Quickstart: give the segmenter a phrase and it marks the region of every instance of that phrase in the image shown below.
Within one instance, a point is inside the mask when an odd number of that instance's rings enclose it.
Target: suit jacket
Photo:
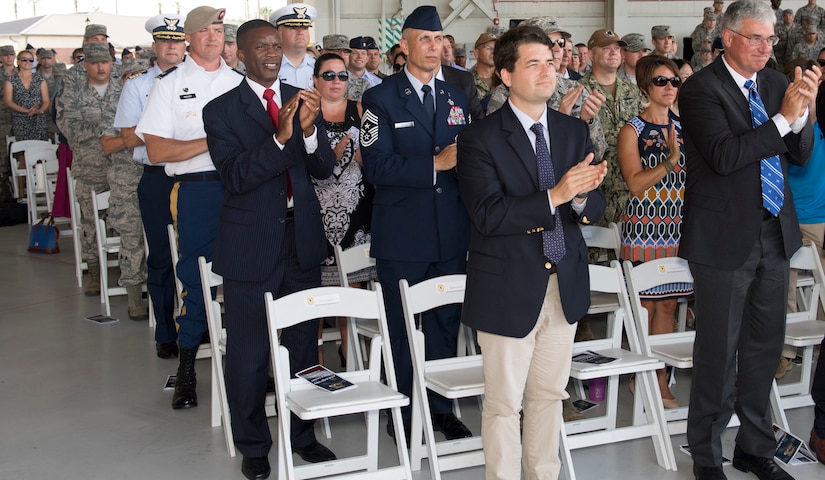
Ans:
[[[469,236],[469,219],[459,196],[455,169],[436,173],[434,183],[434,157],[445,147],[452,144],[469,119],[467,101],[464,93],[455,86],[436,80],[435,94],[437,107],[435,125],[426,120],[424,108],[405,73],[400,72],[365,92],[362,103],[364,111],[360,136],[365,177],[376,189],[374,200],[371,239],[371,255],[378,259],[415,262],[435,262],[453,259],[466,253]]]
[[[203,115],[209,151],[226,190],[220,211],[213,265],[215,272],[229,279],[241,281],[264,281],[273,270],[285,231],[287,179],[284,173],[288,170],[294,198],[294,219],[297,253],[301,269],[308,269],[320,264],[327,254],[327,246],[320,214],[320,206],[309,175],[322,179],[331,175],[335,162],[335,157],[329,145],[322,115],[318,115],[315,123],[319,148],[312,154],[306,153],[297,113],[293,119],[293,135],[281,151],[272,139],[275,129],[260,101],[244,79],[239,86],[212,101],[204,107]],[[280,87],[281,99],[285,102],[300,90],[281,82]]]
[[[802,244],[792,195],[787,178],[787,163],[804,164],[810,156],[813,144],[813,130],[810,123],[798,134],[790,133],[782,138],[771,120],[754,129],[748,102],[740,88],[734,81],[720,57],[692,77],[683,85],[679,95],[680,110],[686,149],[686,181],[679,255],[689,261],[728,270],[736,269],[744,263],[758,237],[764,212],[761,195],[760,160],[778,154],[785,175],[784,203],[778,217],[781,225],[785,254],[788,260]],[[757,87],[769,118],[778,112],[788,83],[787,77],[767,67],[757,74]]]
[[[467,286],[462,318],[463,323],[481,331],[510,337],[523,338],[534,327],[544,299],[549,275],[542,247],[542,231],[563,227],[566,253],[557,266],[559,291],[565,316],[570,324],[578,321],[590,306],[590,296],[587,249],[578,225],[596,222],[602,215],[606,205],[604,196],[599,189],[589,192],[587,202],[580,216],[574,212],[570,202],[558,206],[562,223],[558,226],[550,209],[546,190],[539,189],[536,155],[527,135],[508,102],[499,110],[464,130],[458,137],[458,175],[461,194],[470,214],[472,228],[467,270]],[[547,114],[551,155],[557,182],[573,166],[583,160],[593,149],[586,123],[548,108]]]
[[[446,82],[458,87],[464,92],[469,102],[469,107],[473,122],[484,117],[484,110],[478,97],[478,92],[476,88],[472,74],[466,71],[463,71],[450,66],[442,66],[442,71]]]

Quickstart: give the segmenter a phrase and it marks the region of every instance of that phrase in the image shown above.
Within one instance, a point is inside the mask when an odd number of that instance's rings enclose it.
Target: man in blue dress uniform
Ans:
[[[404,23],[400,45],[409,60],[404,70],[365,92],[363,99],[364,112],[360,137],[366,179],[376,187],[373,215],[371,255],[377,259],[377,274],[384,290],[391,344],[400,391],[409,396],[412,391],[412,367],[405,330],[398,281],[405,278],[412,284],[441,275],[464,273],[469,236],[469,219],[459,196],[456,174],[456,137],[469,121],[468,99],[461,89],[434,78],[440,67],[442,28],[436,7],[422,6],[415,9]],[[440,308],[426,314],[423,321],[428,360],[454,356],[460,320],[460,305]],[[451,402],[432,394],[431,401],[434,428],[450,439],[469,437],[471,433],[451,412]],[[407,436],[411,411],[408,407],[404,412]],[[393,426],[389,424],[388,433],[395,435]]]

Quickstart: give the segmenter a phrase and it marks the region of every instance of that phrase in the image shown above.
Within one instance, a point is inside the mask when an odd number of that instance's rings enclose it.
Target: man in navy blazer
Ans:
[[[487,479],[520,479],[524,467],[524,478],[556,478],[559,472],[558,441],[562,418],[562,404],[569,375],[576,322],[589,310],[590,298],[587,249],[578,225],[598,222],[605,210],[605,198],[598,188],[608,169],[605,163],[591,165],[594,155],[587,123],[546,108],[556,82],[551,41],[539,27],[521,26],[506,32],[497,42],[494,57],[496,70],[511,93],[504,107],[465,129],[458,137],[458,177],[461,194],[469,212],[472,224],[467,271],[467,284],[462,321],[478,331],[478,341],[484,356],[485,397],[482,416],[482,429]],[[552,173],[539,174],[540,166],[552,162]],[[523,436],[518,427],[522,402],[524,416]],[[563,254],[553,250],[563,245]]]
[[[266,478],[270,471],[267,455],[272,443],[264,407],[270,354],[264,298],[264,292],[272,292],[276,298],[304,289],[320,286],[320,265],[328,252],[320,214],[320,207],[310,176],[322,179],[332,174],[335,158],[329,145],[320,108],[320,94],[281,83],[277,78],[282,55],[278,32],[269,22],[254,19],[240,26],[237,34],[240,57],[247,67],[246,77],[239,86],[209,103],[203,110],[208,146],[226,192],[220,209],[213,270],[223,276],[227,334],[226,383],[235,443],[244,457],[242,471],[247,478]],[[318,363],[317,346],[318,321],[310,321],[282,330],[281,341],[289,350],[291,374]],[[307,461],[316,462],[334,459],[334,454],[316,440],[312,422],[302,422],[293,415],[291,426],[292,450]],[[273,100],[279,107],[277,132],[268,114],[266,97],[269,89],[275,92]]]
[[[721,435],[735,410],[741,422],[733,455],[733,467],[746,472],[751,471],[764,480],[792,479],[774,461],[775,440],[771,427],[769,397],[784,339],[789,260],[801,244],[800,230],[787,177],[787,163],[804,164],[810,157],[814,133],[808,119],[807,103],[815,96],[820,73],[819,66],[803,73],[797,67],[793,83],[773,69],[764,68],[773,50],[775,16],[767,3],[757,0],[740,0],[729,5],[721,24],[725,53],[684,84],[678,95],[686,146],[686,179],[680,255],[688,260],[694,280],[697,321],[692,384],[687,429],[695,477],[700,480],[724,479]],[[763,199],[761,173],[775,156],[784,198],[777,210]],[[757,124],[751,111],[757,111],[756,91],[766,118]]]
[[[376,258],[378,278],[384,291],[390,337],[400,391],[409,396],[412,392],[412,369],[405,329],[398,282],[405,278],[412,284],[441,275],[464,273],[469,233],[469,220],[459,195],[455,170],[456,136],[468,123],[470,116],[467,98],[459,88],[437,79],[442,45],[441,24],[435,6],[420,6],[412,12],[403,26],[401,46],[408,58],[405,69],[366,91],[363,98],[364,112],[360,136],[365,176],[376,188],[373,209],[371,255]],[[460,306],[447,306],[428,313],[423,320],[427,359],[454,357],[460,321]],[[451,402],[441,396],[430,395],[434,427],[450,439],[469,437],[471,432],[452,414]],[[411,411],[409,407],[402,411],[407,424]],[[395,435],[391,424],[387,430]]]

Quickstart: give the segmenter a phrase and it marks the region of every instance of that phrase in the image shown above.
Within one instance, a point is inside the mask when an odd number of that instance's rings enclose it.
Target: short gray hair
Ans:
[[[768,3],[760,0],[737,0],[726,8],[722,21],[721,29],[727,29],[737,31],[741,28],[743,20],[751,19],[768,24],[775,25],[776,21],[775,14]]]

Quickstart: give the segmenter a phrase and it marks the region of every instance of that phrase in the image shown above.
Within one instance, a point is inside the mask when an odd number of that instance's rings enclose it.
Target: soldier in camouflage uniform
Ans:
[[[12,110],[4,105],[6,104],[0,101],[0,142],[2,142],[2,147],[0,147],[0,201],[5,202],[9,202],[13,200],[8,178],[10,177],[10,163],[6,146],[6,137],[11,135],[12,125]],[[15,54],[14,47],[10,45],[0,46],[0,84],[0,92],[4,91],[7,78],[14,74],[15,68],[14,64],[15,60]]]
[[[598,113],[604,98],[598,91],[594,96],[575,81],[556,76],[556,89],[547,104],[550,109],[587,121],[596,159],[601,159],[605,152],[607,147],[604,136],[603,129]],[[560,66],[563,47],[557,41],[563,39],[564,31],[554,17],[534,17],[524,21],[524,24],[538,27],[542,29],[554,43],[553,48],[554,66]],[[500,84],[493,92],[487,107],[487,115],[499,109],[508,100],[509,92],[504,84]]]
[[[609,30],[598,30],[589,38],[588,45],[593,57],[592,70],[579,81],[591,93],[599,91],[605,98],[598,115],[601,121],[607,147],[604,158],[608,163],[608,173],[601,185],[607,201],[607,206],[600,224],[605,225],[611,222],[620,222],[628,196],[628,188],[621,174],[617,156],[617,139],[619,130],[631,118],[639,114],[642,110],[643,97],[638,87],[627,81],[617,77],[616,73],[621,61],[619,48],[626,45],[617,34]],[[610,90],[603,85],[610,86],[615,84],[615,90]]]
[[[69,89],[74,90],[85,87],[87,80],[85,66],[84,62],[80,62],[70,69],[67,74],[63,79],[61,89]],[[96,24],[89,24],[85,26],[84,41],[84,45],[92,43],[100,43],[107,47],[108,52],[108,43],[107,26]],[[110,76],[112,79],[119,80],[121,75],[121,65],[113,62]]]
[[[492,94],[494,89],[501,83],[499,78],[495,71],[495,67],[493,61],[494,49],[499,36],[486,32],[480,35],[475,42],[473,50],[477,61],[469,70],[473,77],[478,97],[481,100]],[[479,67],[481,67],[483,74],[479,74]]]
[[[793,46],[791,33],[795,25],[794,20],[794,12],[790,9],[786,9],[782,11],[782,20],[775,25],[775,35],[779,38],[779,42],[774,48],[775,56],[780,68],[790,59],[789,55],[791,55]]]
[[[109,190],[107,174],[111,165],[111,157],[103,152],[99,138],[112,125],[121,89],[121,80],[111,78],[112,62],[107,45],[87,43],[84,47],[84,69],[86,81],[75,88],[64,88],[57,98],[57,126],[68,140],[74,155],[72,170],[73,177],[77,179],[76,192],[81,209],[80,225],[82,233],[81,241],[82,259],[88,263],[90,279],[85,288],[86,295],[91,296],[100,294],[100,265],[96,250],[94,216],[91,192],[101,193]]]
[[[794,47],[789,60],[802,59],[817,60],[820,51],[823,47],[823,43],[818,38],[818,32],[816,28],[811,25],[804,30],[805,41],[801,43],[797,43]]]
[[[345,65],[349,65],[349,58],[352,50],[349,45],[349,40],[347,36],[338,34],[332,34],[323,36],[321,54],[328,53],[333,53],[342,57]],[[366,78],[349,75],[345,95],[347,99],[360,102],[364,92],[370,88],[371,84]]]
[[[709,38],[712,43],[712,35],[716,28],[717,19],[715,14],[711,12],[705,12],[703,16],[703,22],[696,26],[691,35],[691,42],[692,50],[695,54],[701,48],[703,41]]]
[[[149,311],[142,299],[142,286],[146,281],[145,251],[143,225],[138,201],[137,188],[143,173],[143,166],[133,160],[133,149],[127,147],[125,140],[121,135],[120,129],[112,127],[119,99],[119,95],[114,104],[110,106],[112,110],[112,120],[100,140],[104,152],[112,158],[107,178],[111,191],[108,213],[108,224],[118,232],[121,240],[121,247],[119,253],[119,264],[121,272],[119,285],[127,289],[129,319],[134,320],[147,320]],[[147,71],[148,61],[144,59],[132,59],[124,61],[121,70],[125,83]]]
[[[814,18],[806,14],[799,24],[795,24],[788,32],[787,59],[785,60],[789,61],[793,59],[793,53],[797,44],[802,44],[806,43],[805,32],[807,30],[814,25]]]
[[[825,9],[816,5],[816,0],[808,0],[807,5],[804,6],[798,9],[795,16],[795,22],[801,25],[803,15],[804,16],[809,17],[813,26],[816,27],[825,26]]]

